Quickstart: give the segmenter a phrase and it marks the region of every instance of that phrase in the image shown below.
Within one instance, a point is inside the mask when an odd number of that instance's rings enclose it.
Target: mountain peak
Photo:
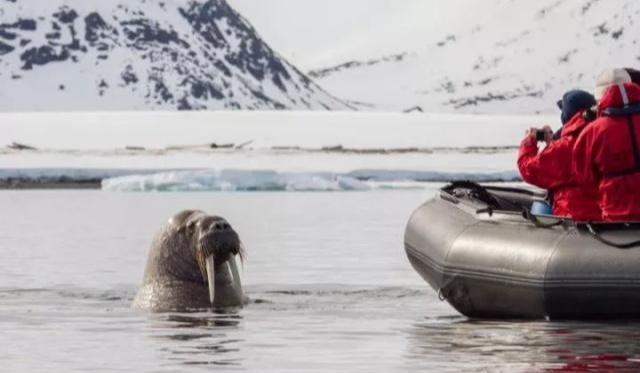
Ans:
[[[348,109],[347,105],[328,94],[269,47],[250,24],[224,0],[188,1],[166,0],[140,0],[136,1],[114,0],[87,2],[83,0],[50,0],[45,3],[37,0],[0,0],[5,2],[0,32],[0,110],[217,109]]]

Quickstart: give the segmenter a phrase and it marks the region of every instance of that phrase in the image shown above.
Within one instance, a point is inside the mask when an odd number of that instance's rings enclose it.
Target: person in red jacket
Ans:
[[[585,183],[596,183],[599,187],[599,204],[603,212],[603,219],[610,222],[621,221],[640,221],[640,140],[640,86],[632,83],[628,73],[620,68],[602,73],[597,82],[596,97],[601,96],[597,107],[598,117],[579,137],[575,145],[573,169],[577,179]]]
[[[521,143],[518,158],[518,166],[523,180],[533,185],[549,190],[553,200],[553,214],[557,216],[568,217],[578,221],[592,221],[601,220],[601,211],[597,203],[597,186],[593,183],[578,183],[572,175],[572,157],[574,145],[580,133],[588,126],[589,122],[585,119],[584,112],[596,105],[596,100],[589,92],[574,90],[566,93],[558,104],[562,111],[561,119],[563,126],[557,139],[551,140],[551,127],[545,127],[547,147],[539,152],[535,127],[529,130],[526,137]]]

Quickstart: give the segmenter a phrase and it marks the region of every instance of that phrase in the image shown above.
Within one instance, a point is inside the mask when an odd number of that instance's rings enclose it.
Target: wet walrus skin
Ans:
[[[149,253],[143,283],[134,300],[132,307],[154,312],[179,311],[242,306],[247,300],[243,293],[239,277],[235,279],[232,269],[235,265],[236,255],[242,255],[241,243],[237,234],[224,218],[208,215],[201,211],[188,210],[173,216],[155,236]],[[215,277],[215,295],[212,305],[207,273],[213,268],[210,278]],[[207,258],[211,260],[208,267]]]

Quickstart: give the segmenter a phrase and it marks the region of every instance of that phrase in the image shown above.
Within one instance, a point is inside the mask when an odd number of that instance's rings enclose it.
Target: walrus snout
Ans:
[[[240,253],[240,240],[238,235],[232,228],[221,230],[217,230],[210,232],[204,232],[199,238],[201,250],[203,251],[203,256],[206,257],[213,255],[218,263],[224,262],[230,259],[231,257]]]
[[[216,289],[219,275],[221,270],[224,271],[228,268],[231,274],[230,281],[230,287],[235,289],[235,291],[242,299],[242,285],[235,257],[236,255],[241,254],[241,243],[238,235],[235,231],[224,219],[214,217],[200,221],[198,225],[199,231],[198,238],[199,246],[198,260],[200,264],[209,289],[210,301],[212,305],[216,303]]]

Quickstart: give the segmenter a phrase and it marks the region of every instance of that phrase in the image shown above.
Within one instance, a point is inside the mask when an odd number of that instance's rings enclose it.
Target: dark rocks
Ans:
[[[184,97],[180,99],[178,103],[178,110],[181,111],[193,110],[193,107],[189,102],[187,97]]]
[[[457,39],[455,35],[448,35],[445,39],[441,41],[436,44],[439,47],[443,47],[451,43],[454,43]]]
[[[160,98],[161,100],[159,103],[163,102],[168,103],[174,99],[174,95],[170,91],[161,78],[156,76],[149,77],[149,81],[153,84],[154,97]]]
[[[132,66],[130,65],[129,64],[121,74],[121,78],[125,84],[126,85],[138,83],[139,79],[137,75],[135,73]]]
[[[282,110],[286,109],[286,106],[281,103],[274,100],[268,97],[261,92],[254,90],[252,90],[252,94],[258,99],[264,103],[269,105],[271,107],[278,110]]]
[[[0,43],[0,56],[12,52],[15,48],[12,46],[2,42],[1,40]]]
[[[92,44],[96,42],[101,39],[117,36],[117,32],[112,26],[108,25],[100,15],[99,13],[93,12],[88,15],[84,18],[85,24],[85,40]]]
[[[484,95],[475,95],[477,96],[449,100],[445,105],[450,105],[457,109],[458,109],[470,106],[477,106],[480,104],[498,101],[499,102],[503,102],[526,97],[541,97],[545,94],[541,91],[533,91],[530,87],[526,87],[523,89],[518,89],[513,92],[508,92],[496,93],[490,92]]]
[[[624,28],[620,28],[620,29],[611,33],[611,37],[615,40],[617,40],[622,36],[624,32]]]
[[[20,19],[15,25],[14,23],[14,27],[24,31],[35,31],[37,28],[37,24],[35,20],[31,19]]]
[[[43,46],[31,48],[24,52],[20,57],[24,64],[22,67],[23,70],[31,70],[34,65],[45,65],[52,62],[58,62],[67,60],[70,56],[69,52],[65,49],[57,51],[50,46]]]
[[[150,43],[168,44],[173,43],[180,45],[186,49],[190,46],[180,38],[175,30],[165,30],[157,23],[144,19],[136,19],[138,20],[125,21],[121,23],[124,27],[124,31],[128,39],[133,42],[136,47],[144,49]]]
[[[403,113],[423,113],[424,111],[422,107],[420,106],[413,106],[413,107],[403,110]]]
[[[593,28],[594,30],[594,36],[599,36],[609,34],[610,32],[609,28],[607,26],[606,22],[603,23]]]
[[[48,39],[51,40],[56,40],[60,39],[61,35],[60,32],[53,32],[52,33],[48,33],[44,36]]]
[[[201,81],[195,81],[191,83],[191,92],[192,96],[198,99],[215,99],[219,100],[224,98],[225,96],[209,82]]]
[[[226,77],[232,77],[232,74],[228,67],[225,64],[225,63],[219,60],[218,60],[214,62],[214,66],[216,67],[218,71],[223,73]]]
[[[37,28],[37,23],[35,20],[31,19],[21,19],[16,22],[12,24],[0,24],[0,28],[5,29],[15,29],[25,31],[35,31]]]
[[[198,3],[192,0],[188,9],[181,8],[180,11],[181,15],[188,20],[194,29],[194,31],[198,33],[208,42],[216,48],[222,47],[225,43],[224,35],[219,30],[214,21],[223,18],[229,10],[223,7],[223,2],[218,0],[210,0],[205,3]]]
[[[67,7],[62,7],[59,12],[53,14],[53,16],[57,19],[62,23],[68,24],[74,22],[78,16],[77,12],[74,10]]]
[[[587,0],[581,9],[581,11],[582,15],[586,14],[592,7],[595,3],[599,2],[601,0]]]
[[[368,66],[374,66],[382,63],[391,62],[399,62],[403,60],[408,57],[408,53],[402,53],[386,56],[381,58],[364,61],[351,61],[347,62],[331,67],[322,69],[314,70],[308,72],[308,76],[315,79],[321,79],[329,76],[335,73],[356,68]]]
[[[16,30],[21,31],[32,31],[36,29],[36,21],[31,19],[21,19],[14,23],[9,24],[9,23],[0,24],[0,39],[5,39],[3,40],[10,41],[15,40],[18,36]],[[0,42],[0,55],[9,53],[15,49],[15,47],[6,43]]]
[[[6,40],[14,40],[17,38],[17,34],[5,30],[1,28],[0,29],[0,38],[2,38]]]
[[[192,1],[189,8],[180,10],[183,17],[187,19],[196,31],[215,48],[226,48],[230,52],[224,57],[227,63],[238,68],[242,71],[251,74],[257,81],[263,81],[268,73],[271,77],[273,83],[280,89],[286,91],[283,81],[290,80],[290,76],[282,61],[257,35],[256,31],[237,13],[223,0],[209,0],[203,3]],[[231,49],[226,37],[233,37],[240,40],[240,47],[236,49]],[[221,30],[215,21],[225,19],[229,29]]]

